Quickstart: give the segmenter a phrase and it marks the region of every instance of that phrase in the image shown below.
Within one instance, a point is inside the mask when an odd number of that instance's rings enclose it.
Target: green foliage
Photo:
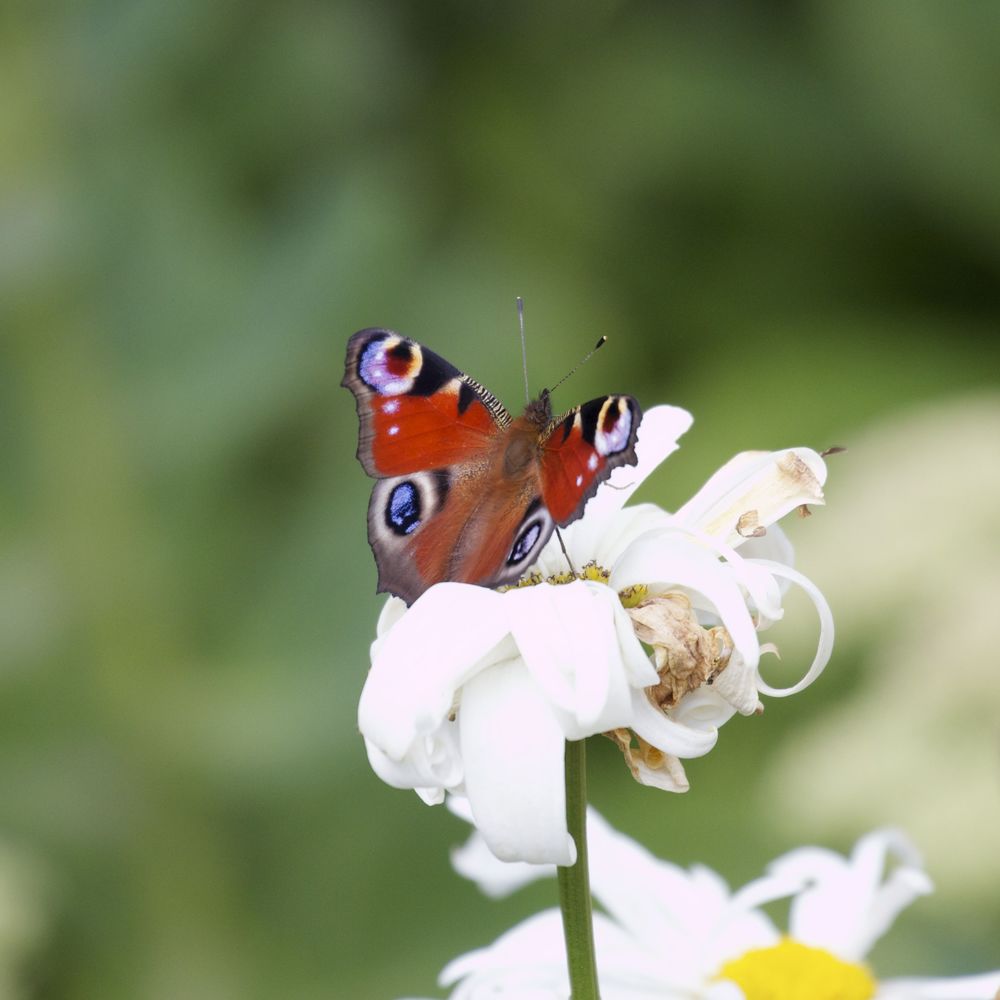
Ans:
[[[605,332],[612,343],[559,393],[564,405],[612,390],[690,407],[697,423],[645,496],[674,506],[731,453],[747,447],[848,444],[866,425],[928,400],[997,384],[1000,310],[1000,11],[989,4],[885,3],[490,5],[459,4],[53,2],[8,9],[0,37],[0,352],[0,513],[0,836],[44,873],[50,932],[26,963],[23,995],[70,999],[376,998],[430,992],[439,967],[555,897],[545,885],[503,904],[487,903],[450,873],[445,849],[466,833],[450,815],[382,785],[369,771],[354,719],[379,603],[363,524],[369,484],[356,462],[353,402],[338,386],[346,337],[363,325],[393,326],[433,347],[516,406],[521,382],[514,295],[526,297],[532,388],[554,382]],[[613,821],[676,860],[710,862],[738,882],[788,846],[757,799],[772,744],[850,687],[853,667],[838,658],[818,687],[760,720],[735,720],[710,758],[691,765],[693,792],[679,799],[632,786],[610,746],[592,752],[592,795]],[[997,964],[959,925],[910,925],[912,952],[960,972]]]

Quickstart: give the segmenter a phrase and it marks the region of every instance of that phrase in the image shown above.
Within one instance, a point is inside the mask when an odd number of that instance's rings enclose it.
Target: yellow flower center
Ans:
[[[646,599],[648,592],[648,586],[640,583],[631,586],[619,592],[619,598],[624,608],[628,609],[637,607],[640,603]]]
[[[568,570],[545,577],[537,571],[526,575],[514,584],[502,586],[496,589],[501,592],[547,583],[551,585],[563,585],[579,580],[585,580],[607,584],[610,577],[610,572],[593,561],[583,567],[579,574]]]
[[[733,981],[742,989],[747,1000],[869,1000],[876,994],[877,984],[865,966],[843,961],[822,949],[810,947],[785,937],[777,945],[749,951],[724,965],[717,978]]]

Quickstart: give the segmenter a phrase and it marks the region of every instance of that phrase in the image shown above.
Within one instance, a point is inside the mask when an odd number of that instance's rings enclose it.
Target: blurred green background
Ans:
[[[592,745],[592,799],[614,823],[678,862],[706,861],[737,885],[804,838],[843,849],[878,822],[905,825],[925,850],[939,893],[909,911],[873,956],[881,974],[970,972],[1000,965],[997,830],[1000,745],[997,613],[1000,407],[1000,6],[984,2],[460,4],[51,1],[8,5],[0,17],[0,443],[0,996],[7,998],[379,998],[432,993],[439,968],[555,898],[554,885],[539,885],[504,903],[487,902],[450,872],[447,850],[467,833],[450,814],[381,784],[369,770],[354,718],[379,606],[363,521],[370,484],[357,464],[354,401],[339,386],[346,338],[362,325],[390,325],[426,343],[517,407],[523,390],[513,297],[525,296],[532,389],[554,382],[604,333],[612,342],[560,392],[557,407],[615,390],[691,408],[696,424],[643,496],[676,507],[728,456],[744,448],[849,445],[831,464],[827,509],[791,527],[803,570],[828,592],[840,628],[834,662],[808,692],[726,725],[715,752],[687,767],[693,790],[677,797],[635,786],[609,743]],[[775,679],[793,679],[812,651],[814,616],[792,601]]]

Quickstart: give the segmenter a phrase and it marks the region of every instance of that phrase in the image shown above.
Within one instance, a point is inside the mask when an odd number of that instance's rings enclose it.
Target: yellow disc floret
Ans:
[[[777,945],[753,950],[725,964],[718,975],[719,979],[730,980],[741,988],[747,1000],[871,1000],[877,992],[877,984],[865,966],[843,961],[825,950],[808,946],[785,937]]]

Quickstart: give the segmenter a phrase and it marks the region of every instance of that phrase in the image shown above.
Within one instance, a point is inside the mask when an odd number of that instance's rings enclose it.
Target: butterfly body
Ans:
[[[409,339],[382,328],[356,332],[348,344],[344,384],[355,394],[360,424],[358,458],[367,473],[377,479],[369,505],[368,534],[379,571],[378,591],[394,593],[410,603],[432,584],[446,580],[493,586],[515,581],[530,567],[553,530],[579,517],[588,498],[617,465],[635,463],[634,442],[641,415],[637,402],[627,395],[596,398],[553,421],[548,391],[529,403],[521,416],[514,419],[488,390],[437,355]]]

